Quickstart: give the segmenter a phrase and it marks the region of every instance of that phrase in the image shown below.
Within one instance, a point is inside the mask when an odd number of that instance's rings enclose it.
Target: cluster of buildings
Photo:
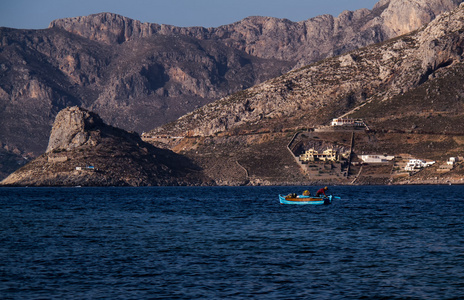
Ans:
[[[304,163],[312,162],[317,161],[335,161],[333,162],[339,161],[339,158],[338,151],[332,148],[321,151],[316,150],[313,148],[311,148],[299,156],[299,160]]]
[[[307,150],[302,154],[299,157],[300,162],[305,163],[318,161],[327,162],[338,162],[342,159],[348,158],[349,152],[340,153],[337,149],[331,148],[324,150],[319,151],[313,148]],[[386,155],[368,154],[366,155],[360,155],[359,157],[362,161],[362,163],[371,164],[392,163],[396,157],[392,155]],[[405,163],[404,171],[410,172],[414,172],[432,165],[435,164],[435,161],[428,161],[420,159],[415,158],[411,158]],[[452,167],[459,159],[455,157],[451,157],[447,164]]]
[[[437,162],[433,161],[415,158],[400,158],[395,160],[396,156],[384,154],[383,155],[373,154],[367,154],[358,156],[360,161],[351,162],[350,152],[343,152],[334,148],[328,148],[324,150],[312,148],[299,155],[299,161],[304,164],[317,161],[326,162],[339,162],[343,159],[348,159],[350,164],[392,164],[396,170],[400,170],[412,173],[431,166]],[[326,130],[343,130],[348,128],[357,129],[364,128],[368,130],[369,129],[366,124],[362,119],[342,118],[334,118],[330,125],[320,129],[320,131]],[[452,170],[459,161],[464,161],[464,157],[450,157],[447,162],[438,168],[438,172],[444,172]],[[332,129],[329,127],[336,127]]]
[[[410,158],[406,163],[404,169],[405,171],[410,172],[414,172],[432,165],[435,164],[435,161],[428,161],[420,159],[412,158]],[[395,158],[395,156],[387,155],[361,155],[360,157],[363,161],[365,163],[387,163],[392,162]]]

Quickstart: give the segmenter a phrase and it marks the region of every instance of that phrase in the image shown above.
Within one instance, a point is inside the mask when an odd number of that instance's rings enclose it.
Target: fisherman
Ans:
[[[326,193],[324,192],[328,190],[328,189],[327,185],[326,187],[319,189],[316,193],[316,197],[318,197],[322,195],[325,195],[323,196],[327,197]]]
[[[303,192],[303,196],[310,196],[310,191],[308,190],[306,190]]]

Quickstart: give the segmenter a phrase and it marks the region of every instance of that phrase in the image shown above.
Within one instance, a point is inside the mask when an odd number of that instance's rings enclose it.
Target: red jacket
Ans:
[[[324,188],[319,189],[316,193],[316,197],[317,196],[321,194],[325,194],[323,195],[326,196]]]

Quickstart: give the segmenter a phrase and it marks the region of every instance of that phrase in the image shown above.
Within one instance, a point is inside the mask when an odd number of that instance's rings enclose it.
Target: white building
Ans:
[[[456,157],[450,157],[448,161],[447,160],[447,165],[454,166],[454,165],[458,160],[458,158]]]
[[[427,162],[423,160],[419,159],[410,159],[408,163],[406,164],[405,169],[407,171],[414,171],[419,170],[426,167],[433,165],[435,162],[436,161]]]
[[[349,118],[336,118],[332,120],[331,125],[332,126],[342,126],[346,125],[355,126],[364,126],[364,122],[362,120]]]
[[[396,156],[378,155],[361,155],[360,157],[363,161],[365,163],[386,163],[393,160],[395,157]]]

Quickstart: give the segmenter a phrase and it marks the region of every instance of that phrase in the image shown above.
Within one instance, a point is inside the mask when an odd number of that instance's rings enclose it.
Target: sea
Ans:
[[[227,187],[43,188],[0,188],[0,299],[464,299],[464,186],[444,185],[440,186],[329,186],[329,193],[339,197],[330,205],[280,205],[278,194],[300,193],[307,189],[314,193],[320,186]]]

